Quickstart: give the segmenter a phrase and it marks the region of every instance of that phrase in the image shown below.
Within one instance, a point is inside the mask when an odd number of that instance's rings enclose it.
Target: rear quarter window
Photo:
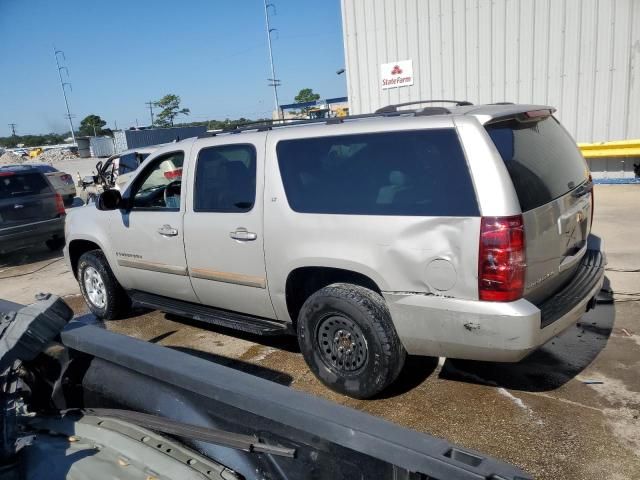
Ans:
[[[429,216],[478,216],[479,212],[465,157],[454,129],[421,130],[333,136],[279,141],[276,148],[279,167],[289,205],[295,212],[360,215]]]
[[[512,180],[522,211],[528,211],[548,203],[574,189],[588,179],[588,169],[585,161],[578,149],[576,143],[554,117],[549,117],[538,121],[520,122],[514,119],[493,124],[489,124],[486,128],[505,164]]]

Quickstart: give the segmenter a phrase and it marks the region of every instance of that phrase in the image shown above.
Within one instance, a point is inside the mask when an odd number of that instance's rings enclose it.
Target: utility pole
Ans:
[[[68,101],[66,93],[66,86],[71,87],[71,84],[63,81],[61,73],[63,69],[66,71],[67,77],[69,76],[67,67],[63,66],[60,66],[59,59],[60,54],[66,62],[66,58],[63,51],[54,49],[54,55],[59,75],[60,82],[64,99],[67,112],[66,118],[68,118],[71,131],[71,135],[73,140],[73,143],[76,144],[74,129]]]
[[[270,26],[269,7],[272,7],[275,11],[275,7],[272,3],[267,3],[267,0],[264,0],[264,5],[266,26],[268,42],[268,49],[271,71],[271,78],[267,79],[271,82],[267,85],[274,87],[275,108],[279,119],[284,121],[279,105],[277,87],[281,86],[281,82],[276,77],[272,49],[272,40],[271,33],[277,29],[272,29]]]
[[[155,102],[151,101],[147,102],[144,103],[147,105],[148,105],[150,113],[151,121],[151,127],[153,127],[154,123],[153,107]]]
[[[10,123],[8,124],[11,128],[12,132],[12,136],[17,136],[16,134],[15,127],[18,125],[14,123]]]

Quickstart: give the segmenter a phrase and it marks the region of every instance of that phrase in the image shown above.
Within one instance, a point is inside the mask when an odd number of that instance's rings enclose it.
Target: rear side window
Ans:
[[[240,213],[250,211],[255,203],[256,187],[256,151],[253,145],[243,144],[235,144],[223,146],[204,148],[199,152],[197,161],[194,198],[194,212],[204,212]]]
[[[477,202],[464,155],[454,129],[421,130],[334,136],[281,141],[277,145],[278,162],[288,201],[292,209],[297,212],[363,215],[426,216],[479,216]]]
[[[0,199],[12,198],[38,194],[51,193],[51,188],[41,173],[13,173],[9,172],[7,173],[0,173]]]
[[[585,181],[588,177],[588,168],[575,142],[552,116],[533,122],[521,122],[511,120],[488,125],[486,129],[498,150],[507,168],[523,211],[529,211],[545,204],[565,194]]]

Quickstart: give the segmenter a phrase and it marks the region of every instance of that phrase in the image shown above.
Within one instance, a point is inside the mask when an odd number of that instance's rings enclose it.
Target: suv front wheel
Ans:
[[[103,252],[99,250],[92,250],[81,255],[77,268],[77,277],[82,294],[91,312],[99,318],[107,320],[115,319],[126,313],[130,308],[131,303],[129,297],[115,278]]]
[[[364,399],[378,394],[396,379],[404,364],[406,353],[395,331],[386,302],[379,294],[358,285],[335,283],[316,292],[307,299],[299,313],[297,329],[299,345],[307,364],[319,380],[333,390],[352,397]]]

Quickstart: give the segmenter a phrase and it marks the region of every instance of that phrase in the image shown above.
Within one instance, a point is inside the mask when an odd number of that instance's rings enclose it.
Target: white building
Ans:
[[[555,105],[558,116],[579,143],[640,138],[640,0],[342,0],[342,11],[350,114],[368,113],[388,104],[429,99],[455,99],[479,103],[510,102]]]

